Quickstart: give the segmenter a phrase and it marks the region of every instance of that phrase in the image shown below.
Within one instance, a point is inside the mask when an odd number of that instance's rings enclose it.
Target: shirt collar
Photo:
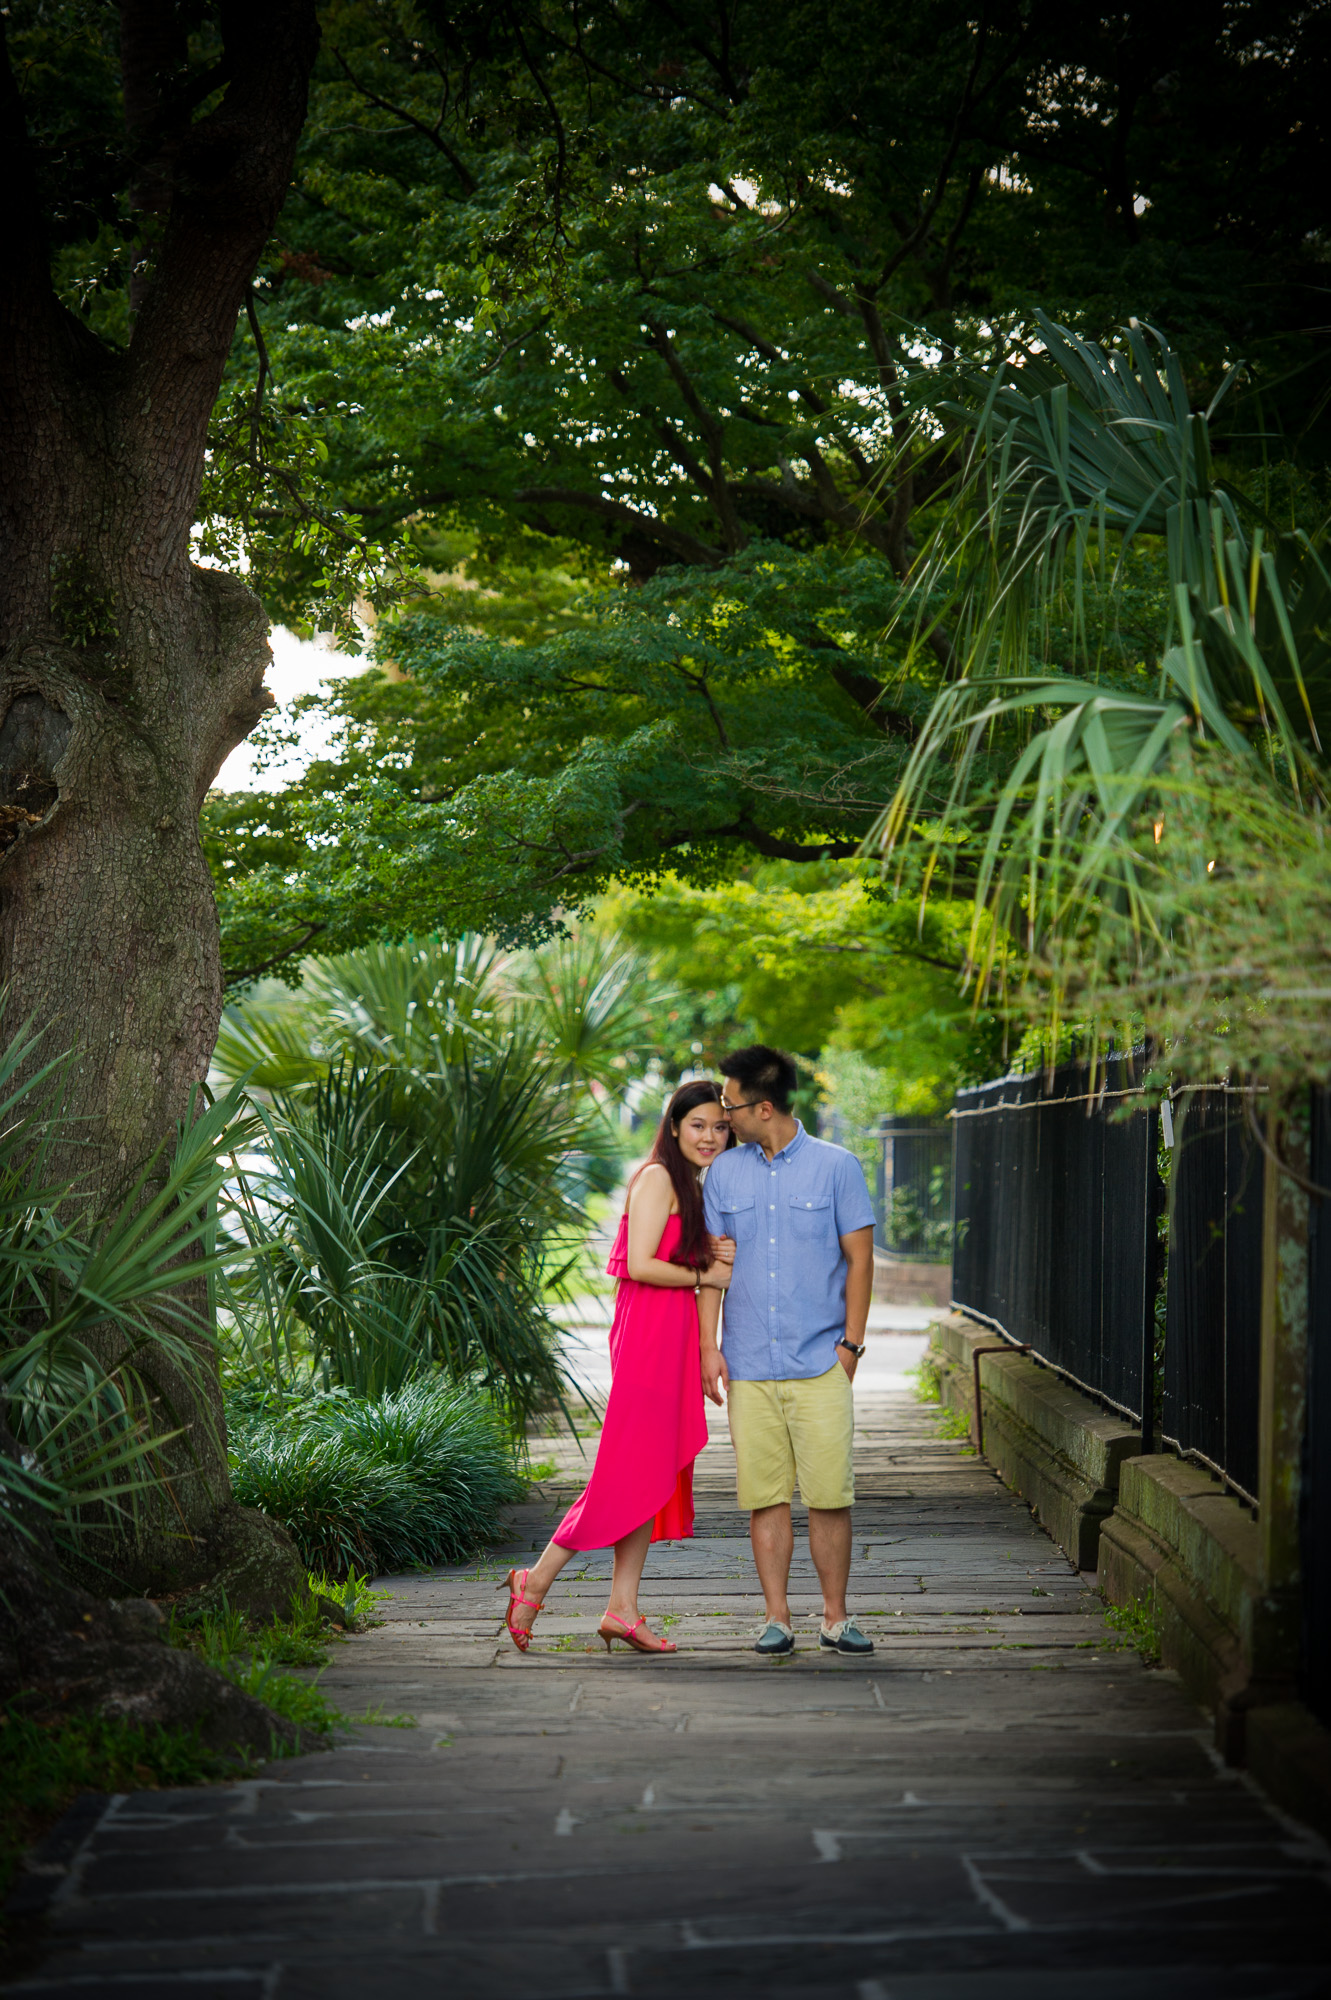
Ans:
[[[779,1152],[772,1156],[772,1166],[782,1159],[791,1158],[807,1143],[807,1134],[801,1122],[797,1118],[795,1134]],[[755,1140],[755,1151],[762,1152],[761,1148]]]

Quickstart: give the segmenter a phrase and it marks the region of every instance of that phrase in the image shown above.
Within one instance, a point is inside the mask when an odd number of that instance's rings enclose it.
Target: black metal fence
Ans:
[[[1093,1075],[1084,1063],[1065,1064],[1053,1072],[1008,1077],[958,1094],[955,1103],[953,1300],[959,1306],[988,1322],[1106,1403],[1153,1430],[1155,1311],[1159,1264],[1157,1227],[1164,1190],[1157,1171],[1158,1113],[1142,1096],[1138,1063],[1122,1055]]]
[[[1303,1618],[1301,1694],[1323,1721],[1331,1724],[1331,1200],[1314,1196],[1309,1207],[1309,1281],[1307,1414],[1300,1494],[1300,1526]],[[1309,1176],[1315,1188],[1331,1189],[1331,1092],[1313,1090]]]
[[[876,1217],[875,1242],[882,1250],[905,1260],[947,1263],[952,1247],[953,1165],[951,1125],[898,1117],[884,1120],[876,1134],[876,1169],[871,1190]]]
[[[1163,1367],[1162,1428],[1163,1441],[1206,1464],[1252,1503],[1257,1495],[1264,1158],[1251,1134],[1244,1103],[1253,1095],[1235,1087],[1180,1090],[1174,1098],[1168,1281]]]
[[[1084,1064],[1006,1078],[956,1096],[956,1243],[953,1266],[953,1302],[993,1325],[1080,1386],[1142,1426],[1144,1450],[1161,1440],[1220,1474],[1243,1498],[1256,1502],[1258,1465],[1263,1159],[1243,1108],[1251,1093],[1235,1087],[1183,1089],[1165,1111],[1165,1146],[1171,1152],[1168,1271],[1162,1325],[1158,1301],[1166,1189],[1157,1164],[1161,1114],[1141,1096],[1137,1061],[1125,1055],[1092,1080]],[[1331,1322],[1331,1252],[1328,1248],[1328,1315]]]
[[[875,1216],[875,1247],[905,1261],[946,1263],[951,1255],[953,1195],[953,1143],[951,1123],[901,1116],[884,1118],[871,1128],[855,1127],[835,1110],[821,1114],[820,1135],[855,1152],[865,1169]]]
[[[1162,1315],[1157,1311],[1166,1189],[1156,1161],[1161,1117],[1141,1096],[1132,1061],[1110,1063],[1103,1089],[1092,1093],[1084,1066],[1004,1079],[958,1094],[955,1106],[955,1231],[953,1301],[1142,1426],[1144,1451],[1159,1442],[1203,1463],[1254,1506],[1259,1486],[1262,1256],[1266,1158],[1251,1129],[1257,1094],[1235,1086],[1180,1089],[1165,1109],[1163,1137],[1168,1158],[1168,1269]],[[1308,1265],[1307,1419],[1300,1484],[1303,1627],[1301,1693],[1316,1713],[1331,1723],[1331,1198],[1316,1191],[1331,1188],[1331,1092],[1313,1091],[1312,1103]]]

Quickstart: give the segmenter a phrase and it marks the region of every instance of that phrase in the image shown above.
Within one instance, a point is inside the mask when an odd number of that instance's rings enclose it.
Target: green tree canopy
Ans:
[[[379,627],[378,652],[409,678],[344,683],[328,704],[340,728],[336,753],[276,800],[219,802],[209,819],[234,975],[290,954],[441,923],[532,936],[613,879],[718,881],[737,855],[808,863],[853,852],[896,783],[931,697],[960,671],[945,585],[902,621],[899,596],[957,475],[968,420],[954,408],[966,373],[1038,341],[1036,303],[1094,334],[1131,312],[1170,325],[1203,397],[1244,357],[1251,387],[1216,446],[1241,459],[1261,426],[1316,460],[1325,423],[1308,389],[1310,302],[1325,273],[1321,214],[1327,26],[1318,10],[1123,7],[1088,18],[1046,6],[632,6],[587,18],[563,2],[502,9],[333,5],[301,165],[253,318],[235,353],[234,408],[267,386],[250,483],[216,489],[215,532],[247,539],[274,607],[295,616],[317,593],[327,548],[301,511],[309,495],[388,561],[404,535],[434,584]],[[1150,645],[1129,615],[1114,641],[1127,663]]]

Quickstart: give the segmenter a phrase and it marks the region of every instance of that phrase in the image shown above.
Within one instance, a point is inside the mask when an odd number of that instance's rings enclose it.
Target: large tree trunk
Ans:
[[[179,79],[173,0],[125,0],[121,15],[126,124],[137,151],[137,200],[160,220],[160,249],[136,280],[137,315],[129,347],[115,352],[93,337],[56,298],[51,282],[38,185],[9,61],[0,61],[0,165],[10,205],[10,272],[0,300],[0,980],[9,989],[4,1033],[27,1021],[48,1030],[47,1050],[73,1049],[66,1106],[81,1122],[79,1159],[85,1184],[113,1198],[169,1136],[207,1070],[219,1020],[222,987],[214,897],[197,833],[200,805],[223,760],[272,701],[262,682],[269,655],[264,608],[238,581],[190,562],[209,418],[254,270],[286,192],[317,40],[311,0],[245,0],[221,9],[226,93],[219,107],[196,121]],[[176,1570],[183,1579],[229,1497],[214,1371],[213,1388],[195,1411],[172,1502]],[[152,1585],[141,1558],[133,1583]]]

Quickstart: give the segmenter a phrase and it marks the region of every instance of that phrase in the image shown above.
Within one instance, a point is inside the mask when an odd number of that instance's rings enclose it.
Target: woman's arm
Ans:
[[[627,1261],[629,1275],[633,1280],[664,1288],[693,1289],[702,1277],[702,1283],[723,1289],[729,1281],[729,1268],[714,1262],[701,1274],[682,1266],[673,1264],[655,1256],[669,1216],[673,1190],[666,1168],[656,1163],[646,1167],[636,1180],[629,1195]]]

